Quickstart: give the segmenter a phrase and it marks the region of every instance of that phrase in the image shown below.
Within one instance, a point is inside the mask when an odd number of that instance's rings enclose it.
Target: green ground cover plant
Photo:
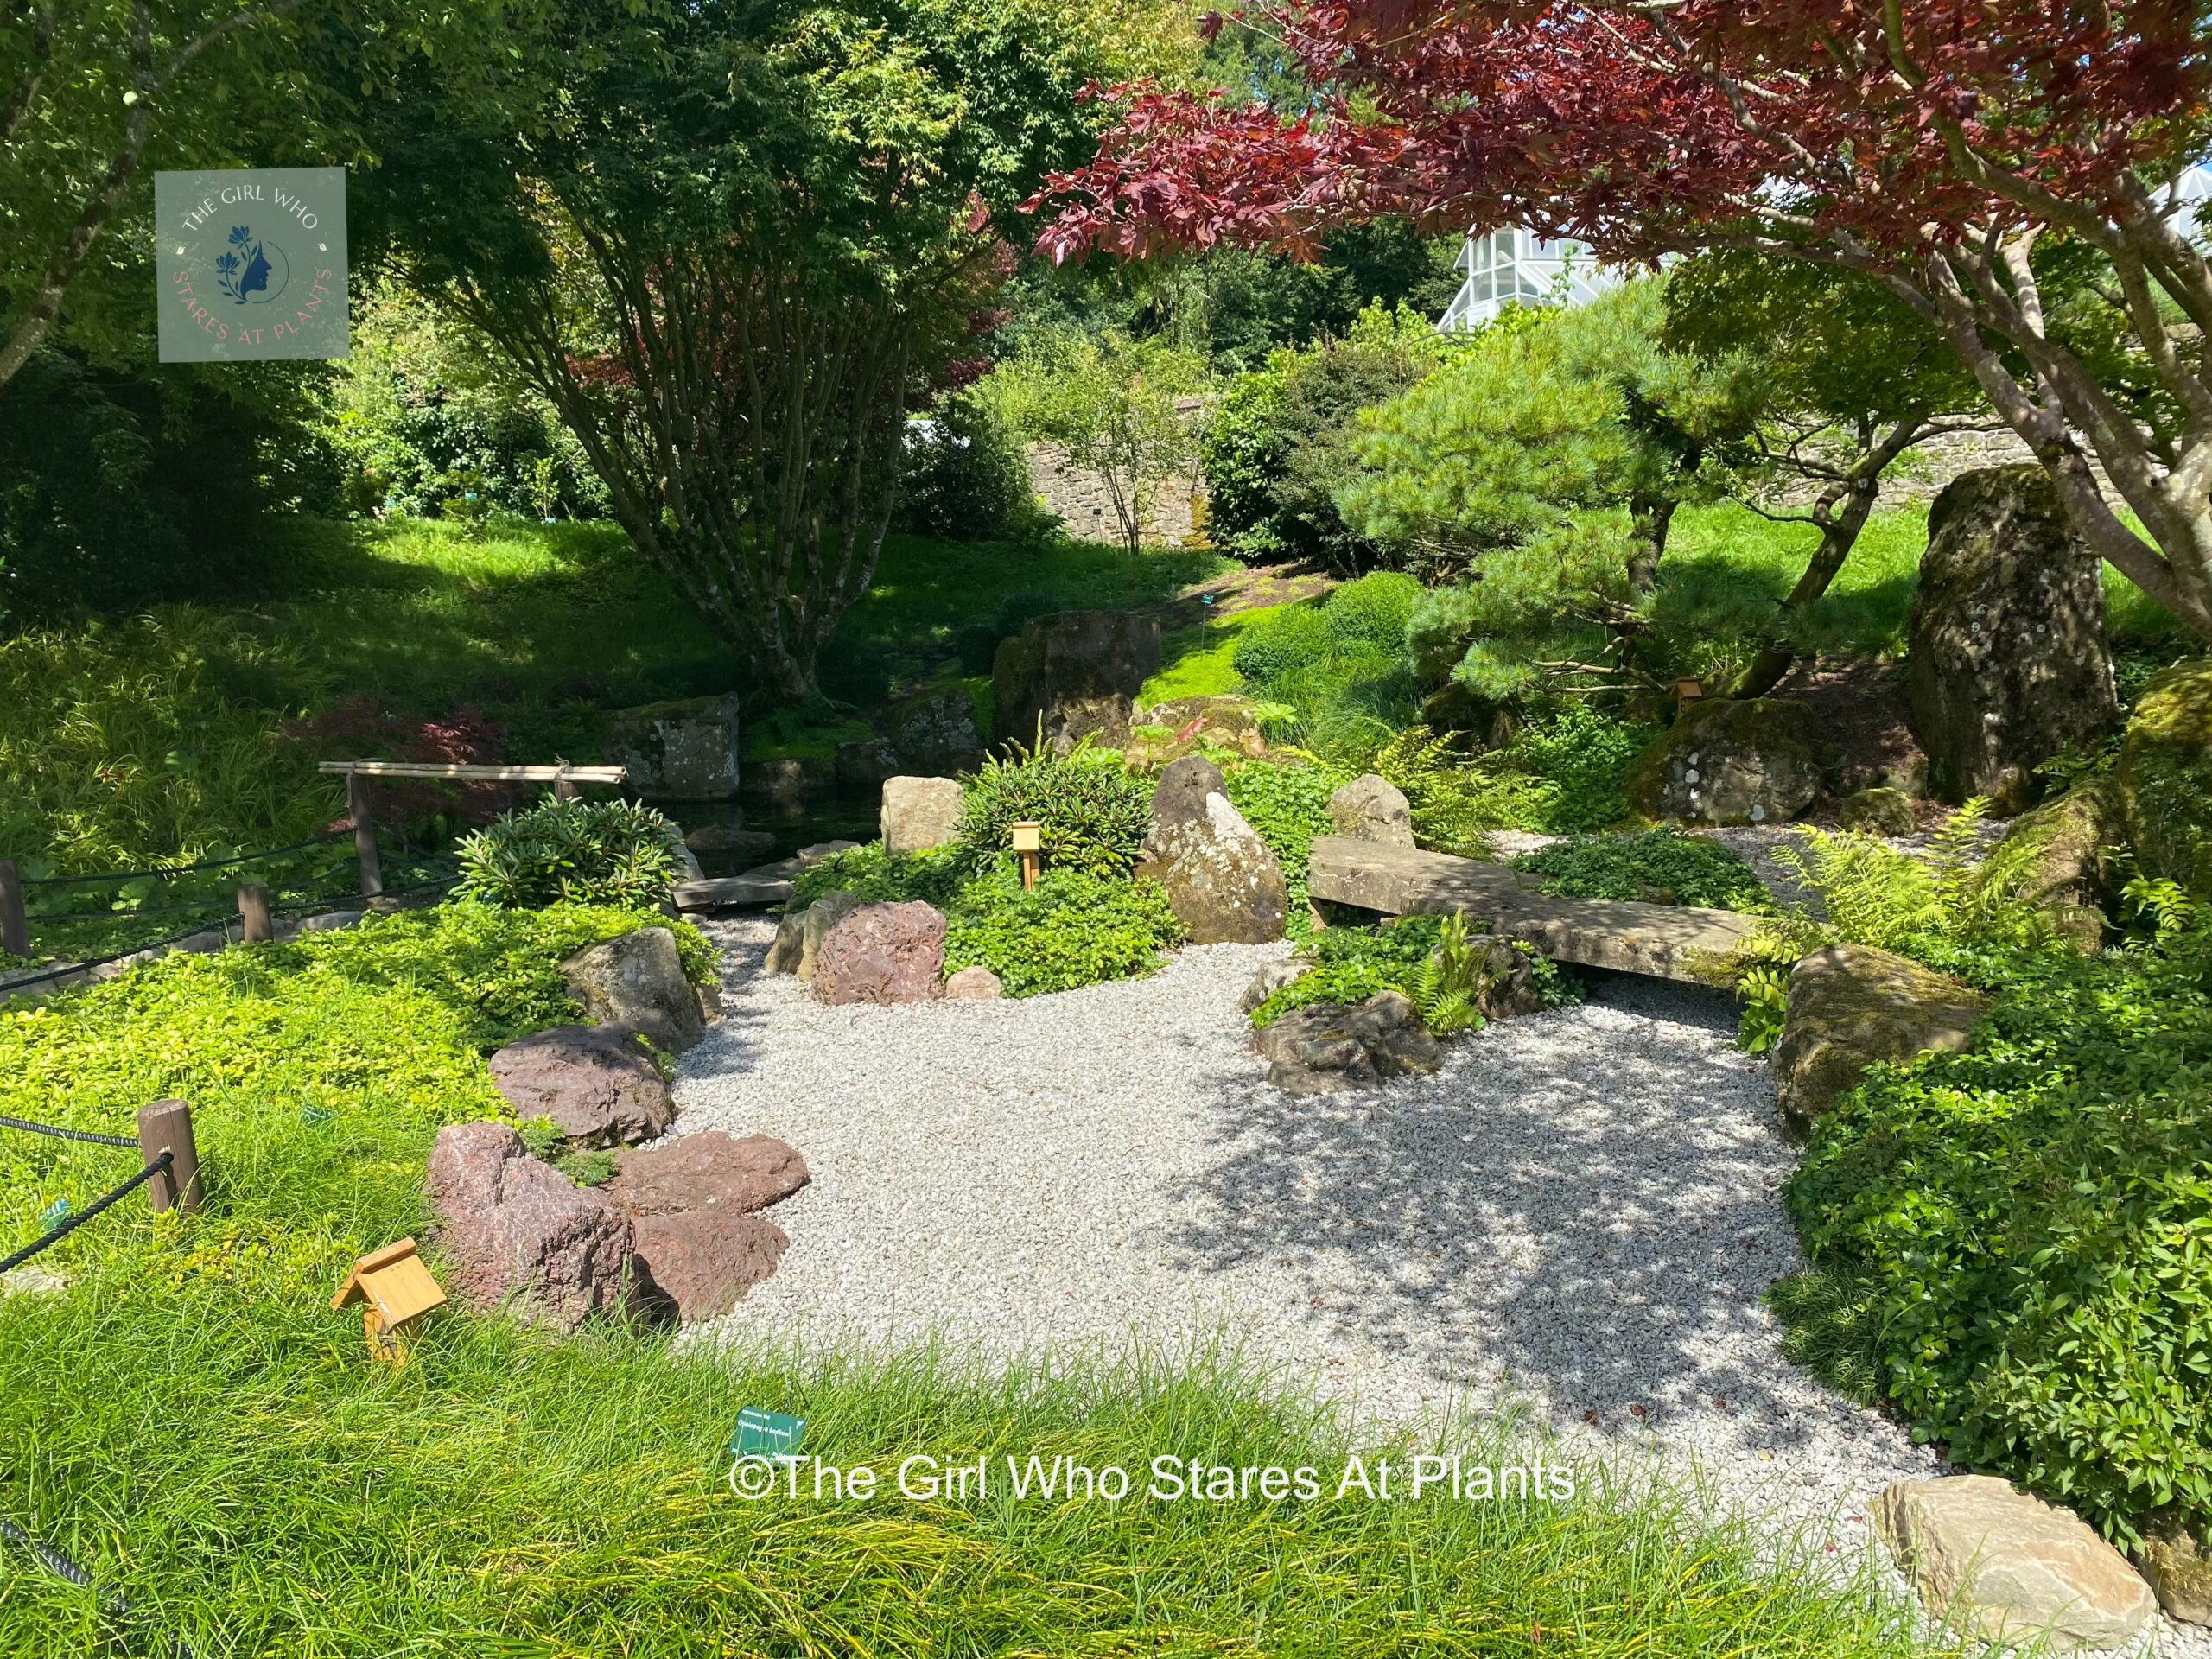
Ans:
[[[1294,764],[1251,761],[1224,769],[1224,788],[1229,799],[1274,855],[1283,875],[1287,893],[1289,930],[1293,937],[1305,937],[1311,929],[1307,880],[1312,841],[1334,830],[1326,809],[1331,794],[1347,779],[1313,758],[1290,757]]]
[[[1011,861],[1002,861],[960,888],[949,907],[944,963],[948,972],[980,965],[999,976],[1005,995],[1018,997],[1057,992],[1112,980],[1144,976],[1160,965],[1166,950],[1186,938],[1159,882],[1100,875],[1076,867],[1049,870],[1026,891]]]
[[[1773,901],[1748,861],[1722,843],[1669,829],[1621,835],[1575,836],[1512,860],[1513,868],[1539,876],[1544,893],[1573,897],[1647,901],[1755,912],[1772,911]]]
[[[2080,1511],[2110,1536],[2132,1541],[2153,1518],[2175,1518],[2202,1536],[2212,1519],[2212,1266],[2201,1245],[2212,1191],[2212,935],[2202,924],[2094,958],[2060,950],[2018,955],[1973,1052],[1879,1068],[1816,1126],[1787,1198],[1820,1275],[1778,1290],[1776,1305],[1792,1325],[1792,1351],[1841,1388],[1891,1399],[1920,1437],[1947,1443],[1955,1460],[2004,1474]]]

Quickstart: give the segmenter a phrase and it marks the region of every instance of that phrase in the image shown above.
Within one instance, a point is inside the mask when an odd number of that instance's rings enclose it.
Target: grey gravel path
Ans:
[[[815,1179],[773,1213],[792,1240],[779,1273],[700,1336],[835,1347],[944,1340],[993,1357],[1230,1345],[1290,1382],[1319,1389],[1371,1424],[1421,1425],[1452,1411],[1517,1404],[1584,1452],[1643,1455],[1707,1484],[1715,1501],[1857,1553],[1872,1493],[1893,1478],[1942,1472],[1939,1461],[1885,1419],[1842,1401],[1782,1360],[1762,1291],[1801,1262],[1778,1192],[1791,1166],[1765,1065],[1735,1050],[1726,1001],[1698,988],[1610,979],[1590,1004],[1503,1024],[1454,1045],[1440,1075],[1317,1101],[1267,1088],[1236,1001],[1260,965],[1286,946],[1188,948],[1154,977],[1021,1001],[829,1009],[791,978],[756,973],[771,927],[745,920],[711,925],[725,955],[727,1020],[682,1062],[679,1131],[769,1132],[801,1147]]]

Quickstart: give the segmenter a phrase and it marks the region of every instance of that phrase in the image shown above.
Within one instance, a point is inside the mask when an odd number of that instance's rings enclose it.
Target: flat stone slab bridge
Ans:
[[[1488,923],[1495,936],[1528,943],[1550,959],[1591,967],[1686,981],[1699,981],[1690,964],[1700,954],[1726,952],[1743,943],[1757,926],[1757,918],[1716,909],[1545,895],[1534,880],[1500,864],[1361,839],[1327,836],[1313,842],[1307,885],[1313,899],[1395,916],[1465,912],[1471,921]]]

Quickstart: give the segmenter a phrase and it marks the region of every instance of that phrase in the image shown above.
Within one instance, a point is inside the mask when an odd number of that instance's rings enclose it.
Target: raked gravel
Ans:
[[[758,971],[772,927],[747,919],[709,925],[724,955],[726,1018],[681,1062],[679,1132],[770,1133],[801,1148],[814,1179],[772,1213],[792,1240],[779,1274],[694,1339],[768,1340],[819,1349],[938,1343],[992,1359],[1229,1348],[1287,1382],[1324,1391],[1370,1427],[1420,1427],[1452,1412],[1517,1405],[1586,1457],[1644,1459],[1700,1482],[1716,1504],[1858,1557],[1871,1497],[1891,1479],[1944,1471],[1893,1422],[1840,1399],[1783,1360],[1764,1289],[1802,1263],[1779,1192],[1796,1157],[1783,1132],[1766,1065],[1734,1049],[1727,1001],[1696,988],[1608,977],[1586,1004],[1501,1024],[1452,1045],[1439,1075],[1334,1097],[1293,1098],[1267,1086],[1236,1001],[1260,967],[1287,946],[1186,948],[1153,977],[1023,1001],[828,1008],[792,978]],[[2162,1652],[2212,1656],[2169,1628]]]

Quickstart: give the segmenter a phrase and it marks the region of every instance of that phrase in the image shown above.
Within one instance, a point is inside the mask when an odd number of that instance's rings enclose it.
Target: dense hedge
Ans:
[[[1971,1054],[1928,1056],[1909,1067],[1880,1067],[1817,1127],[1788,1198],[1820,1274],[1778,1295],[1801,1355],[1885,1393],[1924,1438],[1948,1442],[1956,1461],[2000,1472],[2077,1510],[2107,1533],[2125,1539],[2156,1514],[2174,1515],[2202,1533],[2212,1520],[2212,925],[2176,939],[2086,959],[2056,950],[2021,958]]]

